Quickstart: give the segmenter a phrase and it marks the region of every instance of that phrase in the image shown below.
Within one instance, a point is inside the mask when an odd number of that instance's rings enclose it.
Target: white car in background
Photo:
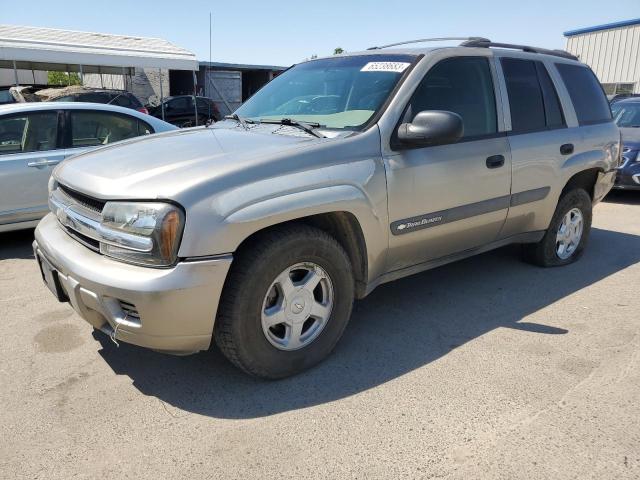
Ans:
[[[34,227],[48,212],[48,200],[47,184],[54,166],[66,158],[97,147],[139,136],[178,129],[177,127],[158,119],[131,109],[111,105],[73,102],[45,102],[41,103],[24,103],[0,106],[0,232]]]

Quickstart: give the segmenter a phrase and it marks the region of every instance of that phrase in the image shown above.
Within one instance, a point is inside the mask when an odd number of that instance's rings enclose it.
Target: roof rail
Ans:
[[[575,60],[580,60],[575,56],[567,51],[556,49],[552,50],[530,46],[513,44],[492,42],[486,39],[470,39],[460,44],[460,46],[471,47],[478,47],[485,48],[494,47],[512,49],[521,50],[525,52],[544,54]]]
[[[480,41],[491,43],[491,40],[481,37],[442,37],[438,38],[429,38],[413,40],[405,41],[386,45],[380,46],[376,46],[368,48],[367,50],[374,50],[387,48],[397,46],[415,43],[431,42],[438,41],[442,41],[461,40],[469,42]]]

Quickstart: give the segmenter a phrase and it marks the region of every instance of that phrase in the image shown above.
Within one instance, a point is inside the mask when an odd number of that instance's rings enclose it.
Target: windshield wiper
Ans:
[[[229,119],[237,121],[245,130],[249,128],[248,125],[250,123],[257,123],[256,121],[242,117],[236,114],[236,113],[232,113],[234,114],[224,116],[224,119]]]
[[[283,118],[278,120],[262,119],[260,121],[261,123],[270,124],[278,124],[288,126],[292,126],[297,127],[306,132],[318,138],[327,138],[315,129],[320,127],[320,124],[315,122],[306,122],[295,120],[288,118]]]

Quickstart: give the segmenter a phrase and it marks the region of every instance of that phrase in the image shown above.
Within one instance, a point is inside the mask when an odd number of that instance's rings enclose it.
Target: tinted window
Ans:
[[[136,118],[108,112],[86,111],[71,111],[72,146],[77,147],[93,146],[104,145],[122,140],[135,137],[139,135],[138,122]]]
[[[77,101],[83,102],[98,103],[108,103],[110,100],[110,95],[103,93],[94,92],[90,93],[83,93],[77,95]]]
[[[589,68],[583,66],[560,63],[561,64],[555,64],[561,76],[568,91],[577,115],[579,124],[584,125],[605,122],[611,120],[611,113],[609,105],[600,84],[595,75]]]
[[[488,60],[480,57],[461,57],[444,60],[436,65],[427,73],[411,99],[404,121],[411,121],[417,113],[427,110],[441,110],[450,111],[458,114],[462,117],[464,125],[464,137],[474,137],[497,133],[497,118],[493,83]]]
[[[121,106],[123,107],[132,108],[132,103],[130,99],[125,95],[119,95],[117,94],[113,96],[113,98],[110,103],[113,105]]]
[[[0,92],[0,104],[13,103],[15,102],[14,98],[9,90],[3,90],[1,91]]]
[[[138,134],[141,135],[146,135],[154,133],[153,129],[150,125],[143,121],[139,120],[138,123]]]
[[[540,62],[535,62],[539,80],[543,96],[545,111],[546,124],[548,128],[557,128],[565,126],[564,118],[558,96],[552,81],[545,66]]]
[[[545,67],[542,62],[509,58],[501,59],[510,106],[512,132],[521,133],[561,127],[564,123],[561,109],[556,91]]]
[[[541,130],[546,128],[544,104],[542,93],[538,79],[535,62],[531,61],[507,58],[502,58],[501,62],[505,79],[510,106],[512,129],[513,133]]]
[[[182,97],[168,101],[167,105],[169,109],[180,110],[185,110],[190,108],[190,97]]]
[[[56,111],[44,112],[0,118],[0,155],[29,152],[53,150],[57,148],[57,138],[58,116]]]

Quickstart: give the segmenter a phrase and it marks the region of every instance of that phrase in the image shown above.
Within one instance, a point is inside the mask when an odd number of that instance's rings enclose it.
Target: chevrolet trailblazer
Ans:
[[[593,207],[612,187],[620,160],[620,137],[604,93],[593,72],[567,52],[493,42],[470,37],[456,47],[414,49],[393,45],[303,62],[278,76],[226,119],[211,126],[166,133],[129,141],[78,156],[57,166],[49,185],[50,213],[38,224],[33,247],[45,282],[60,301],[67,302],[91,325],[120,341],[181,355],[207,349],[214,341],[230,361],[251,375],[279,379],[309,368],[327,356],[338,342],[350,317],[353,301],[369,294],[379,284],[512,243],[523,243],[526,259],[545,267],[565,265],[579,258],[589,238]]]

